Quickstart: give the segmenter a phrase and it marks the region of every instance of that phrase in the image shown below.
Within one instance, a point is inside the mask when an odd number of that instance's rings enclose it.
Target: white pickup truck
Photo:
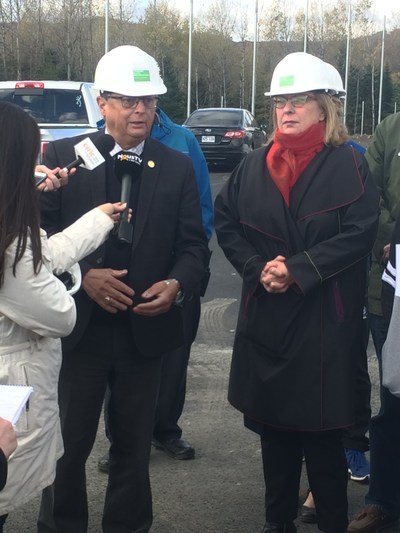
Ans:
[[[0,101],[11,102],[23,108],[36,120],[41,131],[42,144],[41,151],[41,157],[49,141],[65,137],[70,137],[86,133],[90,133],[103,126],[104,122],[97,105],[94,91],[91,89],[93,83],[73,81],[1,81],[0,86]]]

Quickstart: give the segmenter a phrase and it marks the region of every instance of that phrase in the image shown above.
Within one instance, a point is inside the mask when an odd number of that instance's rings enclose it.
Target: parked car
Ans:
[[[202,108],[194,111],[186,120],[183,125],[191,130],[196,137],[202,149],[208,163],[215,164],[227,164],[231,166],[235,166],[252,150],[261,146],[265,141],[265,133],[259,126],[256,120],[248,110],[236,108]]]
[[[41,131],[42,146],[41,151],[42,156],[49,141],[55,140],[60,138],[69,137],[92,132],[102,126],[104,122],[97,105],[95,95],[91,88],[93,83],[73,81],[2,81],[0,85],[0,101],[11,102],[18,105],[30,114],[37,122]]]

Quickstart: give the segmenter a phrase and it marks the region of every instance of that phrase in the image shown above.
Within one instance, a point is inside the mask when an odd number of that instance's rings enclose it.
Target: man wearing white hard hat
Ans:
[[[91,134],[92,141],[106,133],[113,137],[115,145],[103,164],[91,171],[79,166],[68,186],[43,197],[42,224],[50,233],[62,229],[91,207],[109,198],[121,199],[121,183],[116,177],[121,161],[132,161],[136,165],[128,203],[132,211],[129,233],[133,239],[118,235],[80,263],[82,274],[82,289],[75,295],[78,315],[76,328],[63,344],[63,364],[60,376],[60,407],[65,453],[58,464],[55,485],[43,497],[37,532],[87,533],[88,523],[85,464],[94,442],[106,387],[110,387],[109,423],[112,440],[108,483],[101,528],[104,533],[146,533],[152,524],[152,502],[149,477],[149,462],[153,422],[163,354],[183,344],[181,307],[185,298],[201,280],[208,258],[207,243],[202,224],[198,191],[190,159],[149,137],[155,114],[158,95],[166,92],[156,60],[135,46],[120,46],[105,54],[97,64],[94,87],[100,92],[97,101],[105,121],[105,130]],[[50,142],[44,163],[50,168],[63,167],[74,158],[74,146],[79,138]]]
[[[208,267],[201,284],[196,291],[187,298],[183,312],[184,329],[186,342],[180,347],[164,356],[164,360],[153,430],[153,446],[167,454],[171,458],[179,460],[195,459],[195,449],[187,440],[182,437],[182,429],[178,423],[184,409],[186,394],[187,370],[190,356],[191,346],[195,339],[200,319],[201,305],[201,299],[207,288],[210,271]],[[213,205],[208,168],[204,155],[194,134],[188,129],[173,122],[158,105],[154,122],[151,132],[151,137],[174,149],[186,154],[192,161],[200,196],[203,226],[208,240],[211,238],[213,230]],[[98,469],[102,472],[108,473],[109,467],[109,455],[108,451],[98,460]],[[110,439],[108,428],[108,392],[107,390],[104,407],[104,413],[106,436]]]

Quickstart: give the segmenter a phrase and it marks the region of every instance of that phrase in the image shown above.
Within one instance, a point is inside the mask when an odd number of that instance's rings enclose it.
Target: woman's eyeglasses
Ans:
[[[128,108],[135,109],[138,105],[141,100],[145,107],[149,109],[156,108],[157,104],[158,96],[144,96],[140,97],[126,96],[103,94],[104,99],[113,99],[120,100],[122,107],[128,109]]]
[[[306,103],[310,100],[315,100],[315,98],[309,95],[297,95],[293,96],[286,97],[280,96],[276,96],[272,98],[273,104],[277,109],[281,109],[285,107],[288,101],[296,108],[300,108],[304,107]]]

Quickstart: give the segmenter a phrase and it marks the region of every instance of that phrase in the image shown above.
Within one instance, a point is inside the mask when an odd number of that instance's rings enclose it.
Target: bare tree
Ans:
[[[268,12],[264,17],[260,18],[260,38],[263,38],[268,41],[275,41],[280,43],[282,57],[291,51],[290,44],[293,38],[294,24],[294,14],[286,0],[273,0]]]
[[[0,0],[0,41],[1,53],[3,68],[4,78],[7,78],[8,74],[7,63],[7,47],[6,43],[8,22],[7,17],[7,12],[4,6],[3,0]]]
[[[213,75],[212,81],[219,80],[220,102],[223,107],[227,107],[228,97],[228,86],[230,90],[231,79],[227,72],[232,39],[236,26],[235,3],[227,0],[215,0],[206,14],[206,29],[216,37],[221,37],[213,41],[219,41],[215,49],[214,58],[216,55],[216,68],[208,70],[216,72],[214,77]]]

